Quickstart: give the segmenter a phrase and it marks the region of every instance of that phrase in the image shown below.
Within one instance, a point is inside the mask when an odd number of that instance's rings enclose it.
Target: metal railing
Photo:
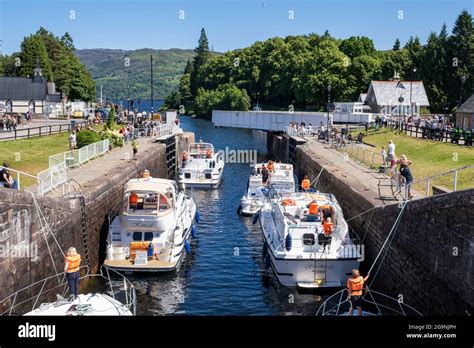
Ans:
[[[38,173],[38,194],[43,195],[51,191],[60,185],[67,181],[67,168],[65,162],[61,162],[45,170]]]
[[[458,168],[442,173],[420,179],[414,180],[414,183],[424,184],[425,192],[424,192],[426,197],[433,195],[432,189],[434,185],[433,184],[437,180],[444,185],[449,181],[452,183],[452,191],[454,192],[458,190],[458,183],[460,172],[462,176],[462,174],[466,173],[473,177],[473,181],[468,180],[471,184],[472,188],[474,185],[474,165],[470,165]],[[452,181],[449,179],[452,178]],[[446,178],[446,180],[442,179]]]
[[[109,151],[110,144],[109,139],[107,139],[91,144],[75,150],[72,150],[58,154],[50,156],[49,159],[49,167],[51,168],[61,163],[65,164],[66,168],[74,167],[82,164],[92,159]]]
[[[384,158],[381,153],[375,152],[369,149],[367,149],[353,142],[354,143],[346,143],[345,146],[341,146],[337,147],[337,150],[344,153],[351,157],[355,160],[360,163],[368,166],[373,169],[381,167],[385,168],[388,164],[387,157]]]
[[[7,169],[8,171],[16,173],[16,189],[20,190],[21,188],[21,176],[25,176],[36,180],[38,181],[38,184],[41,180],[42,179],[38,176],[35,176],[30,174],[7,167],[0,166],[0,171],[4,169]]]
[[[422,316],[422,314],[414,308],[404,303],[398,299],[376,291],[372,290],[367,287],[362,298],[364,302],[374,307],[375,311],[370,313],[372,315],[390,315],[413,316]],[[338,316],[347,314],[351,310],[353,310],[348,295],[347,289],[342,289],[334,294],[324,301],[317,311],[316,316]]]
[[[17,291],[0,301],[0,316],[9,315],[21,315],[34,310],[44,301],[56,300],[52,296],[59,293],[64,298],[69,291],[67,280],[64,272],[44,278],[44,279],[33,283]],[[120,302],[135,315],[136,313],[136,294],[134,286],[129,280],[119,273],[113,270],[106,269],[105,274],[102,266],[99,274],[90,274],[90,268],[87,266],[81,266],[79,270],[86,273],[79,280],[89,279],[96,277],[101,277],[107,281],[109,289],[107,292],[112,298]],[[111,279],[110,270],[116,276],[123,278],[123,280],[117,281]]]
[[[38,136],[45,136],[54,134],[58,134],[71,131],[71,123],[67,123],[65,124],[57,124],[47,125],[35,127],[19,128],[14,128],[11,132],[6,131],[0,132],[0,140],[15,140],[24,138],[28,138]],[[77,124],[81,125],[81,127],[86,125],[86,121],[76,121],[76,125]]]
[[[181,130],[179,126],[173,123],[171,124],[160,124],[154,127],[149,127],[151,126],[146,127],[142,126],[134,129],[132,136],[141,137],[161,138],[167,135],[172,135],[177,134]]]

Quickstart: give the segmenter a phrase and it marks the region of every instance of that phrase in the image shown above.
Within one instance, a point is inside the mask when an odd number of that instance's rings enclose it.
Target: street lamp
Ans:
[[[464,84],[467,79],[467,78],[464,74],[461,78],[461,89],[459,101],[458,105],[460,106],[462,104],[463,88]]]
[[[329,110],[330,98],[330,94],[332,87],[330,84],[327,87],[328,94],[327,111],[327,126],[326,130],[327,136],[327,141],[329,141]]]
[[[412,94],[412,87],[414,76],[417,70],[417,68],[413,68],[412,71],[410,85],[410,113],[412,117],[413,115],[413,111]]]

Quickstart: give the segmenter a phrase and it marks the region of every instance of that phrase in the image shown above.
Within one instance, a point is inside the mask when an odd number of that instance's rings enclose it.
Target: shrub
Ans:
[[[99,136],[100,135],[95,132],[90,130],[81,130],[81,131],[77,133],[76,137],[77,147],[80,148],[99,141],[101,140]]]
[[[117,131],[108,130],[104,130],[99,133],[100,140],[110,139],[109,140],[110,146],[113,148],[118,147],[122,147],[124,143],[123,140],[123,136]]]

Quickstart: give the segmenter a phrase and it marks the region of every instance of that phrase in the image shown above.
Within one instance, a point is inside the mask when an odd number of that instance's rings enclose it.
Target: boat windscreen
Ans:
[[[124,213],[130,215],[152,215],[163,212],[173,208],[173,203],[172,194],[169,192],[165,193],[151,192],[136,191],[132,191],[127,193],[124,197],[123,206]]]
[[[205,143],[195,143],[190,145],[189,151],[189,155],[194,158],[211,158],[214,154],[213,146],[211,144]]]

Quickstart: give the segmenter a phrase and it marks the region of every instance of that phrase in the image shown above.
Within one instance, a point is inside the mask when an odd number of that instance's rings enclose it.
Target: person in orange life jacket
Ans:
[[[301,186],[304,191],[308,191],[310,187],[311,184],[309,179],[307,175],[305,175],[303,180]]]
[[[326,236],[330,236],[334,231],[334,226],[332,222],[330,217],[329,216],[323,224],[323,229],[324,233]]]
[[[308,208],[309,208],[307,219],[310,221],[318,221],[319,219],[319,207],[316,200],[314,200],[308,204],[307,207]]]
[[[271,159],[268,163],[267,167],[270,173],[274,173],[275,171],[274,167],[274,163]]]
[[[74,247],[70,247],[67,252],[65,258],[64,272],[66,273],[66,276],[70,290],[73,299],[77,298],[79,281],[80,276],[79,267],[80,269],[81,256],[77,252],[77,251]]]
[[[353,314],[353,309],[357,307],[358,315],[361,316],[362,314],[362,309],[361,305],[362,301],[362,291],[364,284],[367,280],[370,274],[369,272],[365,278],[361,276],[358,269],[352,269],[352,277],[348,279],[347,284],[348,294],[348,298],[352,305],[350,309],[349,315],[352,316]]]

